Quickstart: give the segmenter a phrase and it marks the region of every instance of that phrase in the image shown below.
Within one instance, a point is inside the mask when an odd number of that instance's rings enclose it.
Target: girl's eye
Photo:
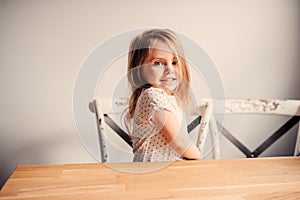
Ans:
[[[177,63],[177,60],[176,60],[172,62],[172,65],[177,65],[178,61]]]
[[[159,61],[155,61],[154,64],[156,66],[163,66],[164,64],[163,63]]]

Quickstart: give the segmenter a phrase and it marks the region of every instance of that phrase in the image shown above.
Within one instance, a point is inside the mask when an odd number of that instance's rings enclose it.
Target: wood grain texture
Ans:
[[[170,163],[122,163],[100,164],[81,164],[47,165],[18,166],[2,189],[0,195],[0,199],[117,199],[187,199],[228,200],[271,199],[300,199],[300,157],[278,157],[276,158],[264,158],[242,159],[186,161],[181,161]],[[147,171],[155,168],[160,170],[149,172],[139,173],[139,171]],[[137,173],[129,173],[123,171],[134,171]]]

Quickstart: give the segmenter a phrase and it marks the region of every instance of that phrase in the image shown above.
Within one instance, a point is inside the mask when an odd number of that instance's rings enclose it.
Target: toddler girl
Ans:
[[[131,43],[129,50],[128,61],[128,79],[132,89],[129,105],[129,116],[132,120],[132,131],[131,136],[133,144],[134,161],[169,161],[187,159],[200,159],[200,153],[198,149],[188,137],[184,114],[184,110],[187,110],[190,97],[189,90],[190,76],[188,66],[183,54],[183,50],[176,37],[175,33],[167,29],[153,29],[144,32],[136,37]]]

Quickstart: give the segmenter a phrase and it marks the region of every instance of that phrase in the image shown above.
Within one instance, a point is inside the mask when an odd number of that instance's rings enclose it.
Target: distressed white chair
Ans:
[[[115,121],[112,115],[124,116],[124,110],[126,110],[128,106],[128,99],[120,99],[114,100],[110,98],[102,98],[100,99],[95,99],[93,102],[94,109],[92,109],[96,116],[98,133],[99,138],[100,148],[101,162],[105,163],[108,161],[107,138],[107,129],[109,128],[113,130],[117,134],[132,148],[132,143],[129,134],[121,127]],[[212,109],[212,105],[210,100],[204,100],[199,102],[200,104],[194,114],[197,116],[187,127],[188,132],[191,132],[196,126],[200,125],[196,139],[196,143],[201,152],[202,148],[203,150],[205,140],[206,140],[208,133],[209,125]],[[213,154],[213,158],[218,158],[219,156],[218,145],[216,145]],[[213,141],[218,141],[214,135],[213,137]],[[123,119],[120,120],[123,121]]]
[[[221,133],[223,135],[248,157],[257,157],[291,128],[299,122],[300,116],[300,100],[277,100],[255,99],[225,99],[201,99],[199,105],[194,114],[195,115],[199,116],[190,123],[187,128],[189,133],[200,124],[196,139],[196,144],[202,153],[208,135],[211,135],[212,149],[212,158],[216,159],[220,158],[220,148],[219,137]],[[264,142],[252,152],[237,139],[219,122],[215,120],[214,114],[251,114],[274,115],[279,115],[292,116],[289,120],[276,131]],[[95,110],[100,145],[101,159],[102,162],[107,162],[108,157],[106,141],[106,129],[110,128],[115,132],[130,146],[132,146],[130,137],[114,120],[111,115],[116,114],[121,115],[128,106],[128,99],[118,99],[114,101],[111,99],[107,98],[105,99],[96,99],[93,103]],[[298,128],[297,140],[296,142],[294,155],[300,156],[300,128]]]
[[[291,116],[291,118],[253,151],[251,151],[238,140],[224,127],[218,122],[214,121],[210,123],[212,128],[211,131],[216,132],[212,135],[216,135],[219,131],[242,152],[248,157],[257,157],[265,150],[284,134],[298,123],[299,125],[300,113],[300,100],[296,100],[260,99],[225,99],[227,100],[215,99],[213,105],[214,105],[213,112],[215,114],[249,114],[272,115],[280,115]],[[299,126],[296,142],[294,154],[295,156],[299,156],[300,152],[300,128]],[[220,148],[218,145],[218,149]]]

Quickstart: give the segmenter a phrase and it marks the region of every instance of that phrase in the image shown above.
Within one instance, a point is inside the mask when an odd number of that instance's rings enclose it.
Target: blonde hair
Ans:
[[[181,79],[178,86],[175,91],[172,92],[176,97],[181,106],[185,107],[189,102],[190,97],[189,90],[190,78],[190,74],[187,62],[184,57],[184,53],[183,49],[178,40],[175,33],[168,29],[152,29],[142,33],[134,38],[131,43],[129,49],[127,74],[129,83],[132,89],[132,93],[129,102],[129,114],[131,119],[134,114],[135,109],[138,98],[144,89],[152,87],[143,77],[142,71],[140,66],[145,63],[148,57],[151,56],[151,49],[155,49],[155,42],[161,42],[167,45],[172,52],[176,56],[178,63],[180,71]]]

